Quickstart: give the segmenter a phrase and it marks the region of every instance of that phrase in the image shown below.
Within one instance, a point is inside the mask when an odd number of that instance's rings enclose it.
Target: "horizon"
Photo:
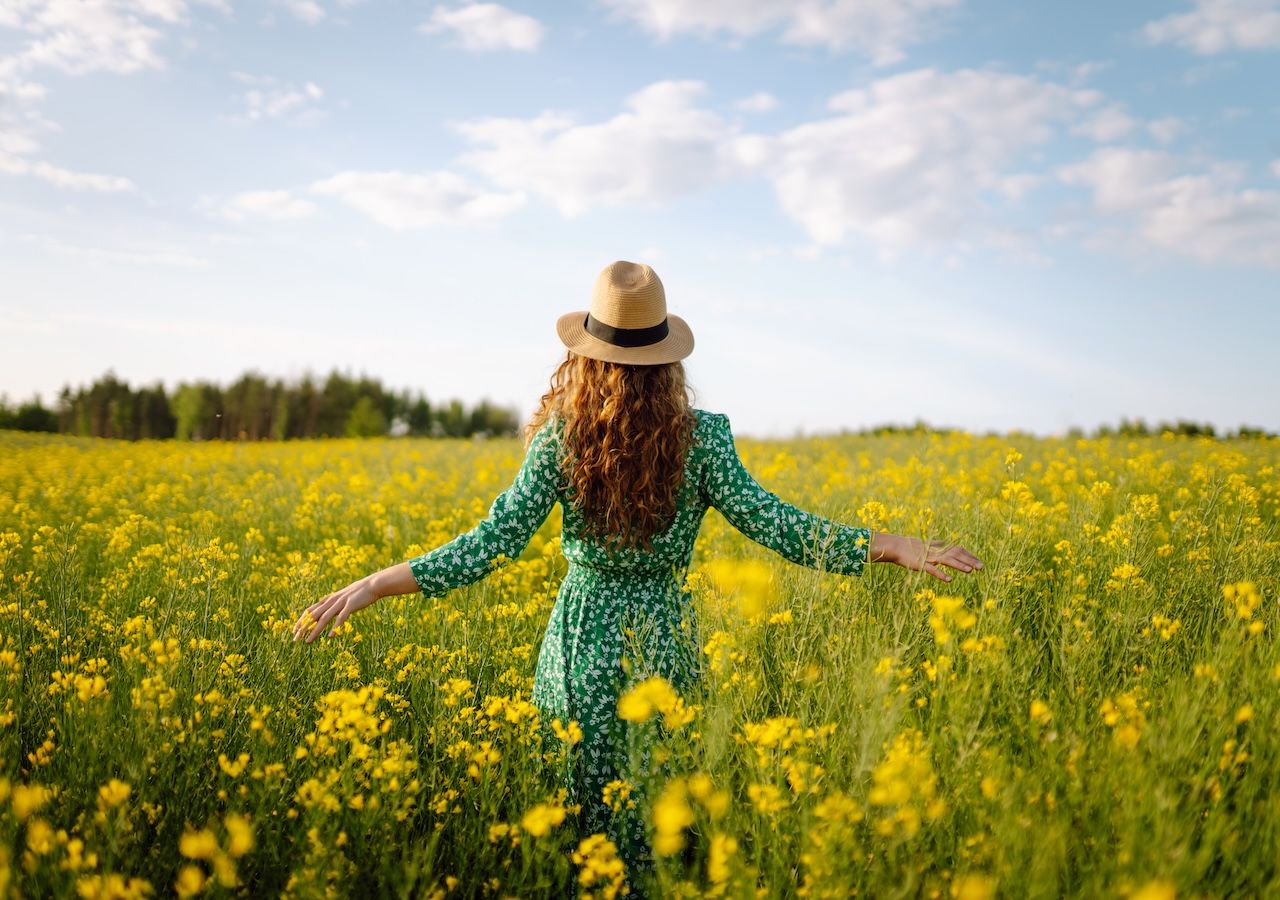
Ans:
[[[1026,436],[1041,439],[1063,439],[1075,436],[1158,437],[1165,432],[1179,433],[1180,428],[1213,428],[1213,435],[1195,434],[1220,439],[1235,439],[1244,431],[1262,432],[1248,437],[1280,437],[1280,433],[1246,422],[1223,429],[1211,423],[1183,418],[1172,420],[1150,420],[1140,415],[1121,417],[1113,422],[1099,422],[1092,425],[1072,424],[1058,431],[1040,432],[1017,428],[1005,429],[971,429],[934,423],[919,419],[913,420],[883,421],[855,427],[843,426],[821,431],[806,430],[802,427],[788,433],[758,434],[733,427],[737,436],[761,440],[784,440],[886,431],[943,433],[958,432],[977,437],[999,436],[1012,438]],[[281,378],[259,371],[245,371],[240,377],[258,377],[270,384],[277,382],[287,388],[298,387],[305,379],[320,384],[334,373],[350,381],[370,380],[379,383],[389,394],[426,399],[433,409],[455,402],[467,403],[458,397],[433,397],[420,390],[387,385],[371,373],[331,370],[327,372],[306,372],[294,379]],[[109,370],[90,383],[63,386],[73,393],[86,390],[99,381],[114,376],[132,390],[160,388],[170,400],[183,384],[212,384],[223,390],[239,379],[224,383],[201,379],[167,383],[160,379],[142,383],[129,383]],[[54,413],[59,412],[61,388],[52,400],[47,402],[39,394],[17,401],[0,389],[0,409],[14,410],[33,402]],[[534,408],[523,411],[514,406],[500,406],[480,397],[470,408],[486,403],[515,414],[520,425],[529,420]],[[423,435],[396,434],[394,418],[388,425],[387,437],[419,437]],[[335,439],[321,436],[288,439]],[[690,406],[707,408],[695,400]]]
[[[1273,346],[1280,308],[1280,105],[1266,85],[1280,82],[1280,0],[1187,0],[1045,9],[994,0],[821,0],[802,14],[770,0],[714,8],[656,0],[391,6],[365,0],[286,0],[250,5],[223,0],[104,0],[83,16],[61,0],[37,0],[0,14],[0,392],[18,404],[114,373],[129,384],[228,383],[249,370],[277,379],[362,364],[390,388],[531,413],[564,351],[553,330],[557,316],[586,307],[596,272],[615,258],[650,263],[664,281],[669,311],[688,320],[697,344],[685,367],[698,404],[728,413],[738,431],[765,439],[920,420],[973,433],[1063,434],[1137,419],[1280,431],[1280,371]]]

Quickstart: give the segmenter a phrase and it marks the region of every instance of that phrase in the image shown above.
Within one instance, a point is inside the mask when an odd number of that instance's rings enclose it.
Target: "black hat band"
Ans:
[[[588,312],[585,322],[585,332],[605,342],[616,346],[629,348],[645,346],[657,343],[664,339],[670,333],[666,317],[656,325],[644,328],[621,328],[608,325],[596,319]]]

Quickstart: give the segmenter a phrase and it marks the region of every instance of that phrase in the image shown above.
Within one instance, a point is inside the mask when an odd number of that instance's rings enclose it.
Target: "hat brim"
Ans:
[[[694,347],[694,338],[688,325],[681,317],[671,314],[667,315],[668,335],[657,343],[636,347],[623,347],[608,343],[588,333],[585,329],[585,322],[588,312],[584,310],[565,314],[557,320],[556,330],[563,344],[570,350],[580,355],[600,360],[627,364],[650,365],[668,363],[682,360],[690,354]]]

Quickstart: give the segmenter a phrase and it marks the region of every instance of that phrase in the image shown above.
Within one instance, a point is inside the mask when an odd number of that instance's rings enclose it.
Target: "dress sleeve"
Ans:
[[[501,555],[514,559],[520,555],[559,499],[558,441],[552,421],[548,421],[533,437],[523,462],[512,484],[495,498],[485,519],[471,530],[432,550],[409,560],[410,570],[425,597],[441,597],[451,590],[480,580],[489,573],[493,562]]]
[[[736,529],[752,540],[778,553],[794,563],[844,574],[861,575],[866,562],[871,534],[868,528],[845,525],[793,506],[761,486],[745,469],[737,452],[727,416],[716,413],[711,418],[709,452],[701,486],[705,500],[723,514]]]

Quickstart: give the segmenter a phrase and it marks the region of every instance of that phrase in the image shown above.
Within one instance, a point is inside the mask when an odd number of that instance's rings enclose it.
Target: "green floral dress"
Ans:
[[[485,577],[499,553],[516,559],[558,501],[563,509],[562,551],[569,564],[542,640],[531,700],[546,719],[576,720],[584,733],[574,769],[561,774],[572,803],[581,803],[579,835],[606,831],[614,840],[629,871],[652,864],[645,826],[634,814],[613,817],[601,794],[606,783],[625,776],[627,723],[616,715],[617,698],[627,686],[652,674],[662,675],[688,698],[704,673],[696,613],[684,583],[697,533],[708,507],[716,507],[739,532],[795,563],[845,574],[862,574],[870,539],[869,529],[841,524],[792,506],[758,484],[740,462],[727,416],[694,408],[697,424],[673,523],[652,539],[653,551],[623,548],[608,552],[600,542],[583,537],[583,517],[567,499],[559,462],[559,422],[552,418],[535,435],[513,484],[495,499],[485,521],[450,542],[409,561],[411,570],[425,597],[436,597]],[[631,672],[623,671],[622,656],[629,658]]]

